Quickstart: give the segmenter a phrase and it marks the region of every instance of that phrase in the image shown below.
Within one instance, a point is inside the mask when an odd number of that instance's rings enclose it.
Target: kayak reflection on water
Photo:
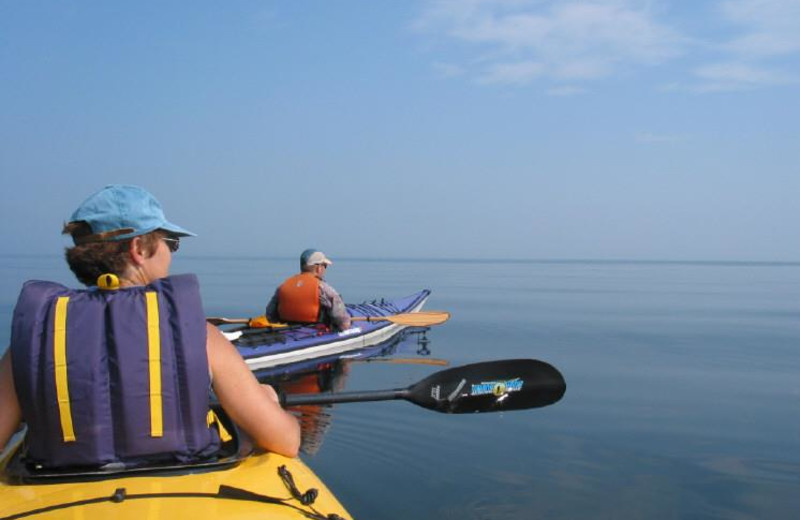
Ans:
[[[324,392],[338,392],[344,390],[350,370],[350,362],[346,361],[324,364],[315,372],[300,374],[289,380],[278,384],[281,392],[288,394],[318,394]],[[301,451],[306,454],[313,455],[317,453],[322,444],[323,437],[330,427],[332,420],[331,406],[310,404],[308,405],[299,405],[292,408],[301,425]]]
[[[259,381],[273,385],[281,394],[290,395],[302,394],[309,395],[345,391],[352,364],[363,363],[422,364],[440,366],[449,365],[447,360],[431,358],[430,340],[427,335],[431,327],[408,327],[386,342],[330,359],[311,362],[300,362],[255,372]],[[301,425],[301,452],[310,455],[316,454],[320,449],[324,436],[331,426],[333,413],[330,405],[316,404],[304,404],[290,407]]]

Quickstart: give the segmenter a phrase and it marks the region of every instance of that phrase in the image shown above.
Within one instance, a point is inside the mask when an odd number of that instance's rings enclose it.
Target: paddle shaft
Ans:
[[[341,403],[364,402],[380,401],[406,399],[409,393],[409,389],[395,389],[391,390],[340,392],[336,393],[332,393],[281,395],[281,405],[287,407],[305,405],[316,405]]]

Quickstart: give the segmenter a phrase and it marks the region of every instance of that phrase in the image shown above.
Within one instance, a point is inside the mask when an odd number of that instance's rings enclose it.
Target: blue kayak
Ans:
[[[300,325],[281,328],[246,328],[233,332],[226,333],[252,370],[257,371],[312,360],[328,360],[343,357],[365,348],[388,341],[403,330],[406,326],[379,319],[374,321],[353,321],[351,328],[340,332],[332,332],[320,325]],[[354,317],[383,317],[398,314],[412,313],[420,311],[430,295],[430,290],[423,290],[415,294],[392,300],[383,299],[359,304],[346,304],[349,314]]]

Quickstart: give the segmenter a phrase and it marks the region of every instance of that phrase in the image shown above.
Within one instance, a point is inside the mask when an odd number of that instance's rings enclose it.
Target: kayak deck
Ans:
[[[340,355],[387,341],[406,327],[384,320],[354,322],[350,329],[339,332],[328,332],[315,325],[296,326],[283,329],[245,329],[233,342],[251,370],[256,371],[283,365],[325,357]],[[412,295],[394,300],[381,300],[359,304],[346,304],[350,316],[373,317],[389,316],[395,314],[417,312],[423,307],[430,294],[430,290],[424,290]]]
[[[59,483],[14,484],[4,475],[0,481],[0,519],[29,518],[38,519],[73,518],[107,518],[140,520],[162,518],[195,520],[203,518],[238,519],[262,518],[279,519],[318,518],[351,518],[344,508],[313,472],[299,459],[290,459],[270,452],[248,457],[235,466],[224,469],[198,471],[187,469],[176,474],[151,473],[113,479]],[[294,493],[278,472],[283,467],[290,475],[288,481],[294,483]],[[302,498],[311,496],[311,488],[318,490],[312,504],[304,504]]]

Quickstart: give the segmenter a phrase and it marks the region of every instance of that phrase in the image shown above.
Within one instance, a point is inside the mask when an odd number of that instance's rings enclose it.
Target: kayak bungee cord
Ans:
[[[291,494],[293,498],[297,500],[302,504],[310,507],[315,501],[318,495],[318,490],[314,488],[310,488],[306,493],[301,493],[295,483],[292,475],[285,465],[281,465],[278,469],[278,473],[282,481]]]
[[[107,502],[120,503],[128,500],[166,498],[201,498],[248,501],[278,505],[291,508],[301,513],[312,520],[344,520],[336,512],[326,515],[318,511],[312,506],[318,495],[318,489],[311,488],[303,494],[296,486],[292,474],[283,464],[278,469],[278,473],[282,481],[292,496],[288,498],[279,498],[253,492],[232,486],[220,485],[217,493],[187,492],[173,492],[128,494],[125,488],[118,488],[109,496],[103,496],[71,502],[62,503],[18,513],[0,518],[0,520],[15,520],[59,510]],[[307,510],[290,503],[294,499],[312,511]]]

